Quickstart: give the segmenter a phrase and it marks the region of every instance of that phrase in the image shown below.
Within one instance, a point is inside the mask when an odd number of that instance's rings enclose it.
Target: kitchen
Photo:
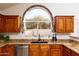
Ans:
[[[77,2],[77,4],[73,3],[37,3],[39,4],[31,3],[4,3],[0,4],[0,56],[79,56],[79,39],[78,32],[79,34],[78,27],[79,21],[78,19],[79,12],[78,14],[79,7],[78,9],[79,5]]]

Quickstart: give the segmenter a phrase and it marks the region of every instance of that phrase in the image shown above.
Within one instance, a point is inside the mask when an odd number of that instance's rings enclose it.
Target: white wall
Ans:
[[[53,15],[53,16],[58,15],[74,15],[76,19],[77,17],[78,19],[79,13],[79,7],[78,9],[79,5],[79,4],[75,3],[69,3],[71,4],[65,3],[50,3],[46,4],[40,4],[46,6],[48,8],[49,8]],[[9,8],[2,11],[3,14],[15,15],[19,15],[22,16],[24,12],[29,6],[34,5],[36,4],[25,3],[27,4],[22,3],[24,4],[18,4],[15,6]]]
[[[79,4],[75,3],[68,3],[70,4],[66,3],[50,3],[46,4],[40,4],[46,6],[48,8],[49,8],[53,15],[53,17],[57,15],[71,15],[75,16],[75,19],[79,19],[78,16],[79,18]],[[14,6],[4,10],[1,12],[2,14],[11,15],[20,15],[22,18],[22,16],[24,12],[29,6],[34,5],[29,3],[30,4],[25,3],[27,4],[18,4]],[[69,39],[69,34],[63,34],[65,35],[61,34],[61,36],[59,33],[57,37],[61,39],[64,38],[65,39]],[[19,34],[20,33],[16,34],[10,34],[10,37],[13,38],[19,38],[19,35],[21,39],[23,37],[21,33]],[[78,32],[77,28],[74,28],[75,32],[73,33],[71,34],[75,35],[76,32],[77,35],[77,30]],[[76,25],[78,25],[77,23]],[[17,35],[17,36],[16,37],[16,35]]]

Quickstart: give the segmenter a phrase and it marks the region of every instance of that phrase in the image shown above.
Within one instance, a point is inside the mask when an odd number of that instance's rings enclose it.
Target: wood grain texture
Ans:
[[[14,15],[1,15],[0,13],[0,33],[3,32],[1,33],[6,32],[10,32],[8,33],[15,32],[20,32],[20,16]]]
[[[0,33],[5,31],[3,31],[4,28],[3,17],[4,16],[0,14]]]
[[[33,44],[32,46],[32,43],[29,47],[29,55],[32,56],[62,56],[63,55],[62,52],[62,46],[57,44],[58,45],[54,45],[44,44],[39,44],[41,45],[37,44]],[[53,47],[54,47],[54,48],[53,49]]]
[[[7,45],[3,47],[0,47],[0,56],[14,56],[15,54],[15,49],[13,45]]]
[[[6,29],[5,32],[20,32],[20,17],[18,16],[5,16],[5,21],[6,22],[5,25],[6,23],[5,28]]]
[[[57,16],[55,17],[55,21],[56,27],[55,25],[56,31],[56,33],[69,33],[74,32],[74,16]]]

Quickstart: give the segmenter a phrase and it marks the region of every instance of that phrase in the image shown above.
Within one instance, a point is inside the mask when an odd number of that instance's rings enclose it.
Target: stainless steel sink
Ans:
[[[30,42],[33,43],[49,43],[46,41],[32,41],[34,42]]]

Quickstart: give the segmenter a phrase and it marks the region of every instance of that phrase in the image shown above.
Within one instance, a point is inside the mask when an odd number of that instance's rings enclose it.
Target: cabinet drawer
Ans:
[[[40,49],[45,49],[46,50],[50,49],[50,45],[45,44],[41,44],[43,45],[40,45]]]
[[[51,48],[54,49],[61,49],[62,47],[63,46],[58,44],[55,44],[51,45]]]
[[[51,49],[50,55],[53,56],[62,56],[63,54],[62,55],[62,50],[60,49]]]
[[[39,45],[37,44],[30,44],[29,47],[31,49],[38,49],[39,47]]]

